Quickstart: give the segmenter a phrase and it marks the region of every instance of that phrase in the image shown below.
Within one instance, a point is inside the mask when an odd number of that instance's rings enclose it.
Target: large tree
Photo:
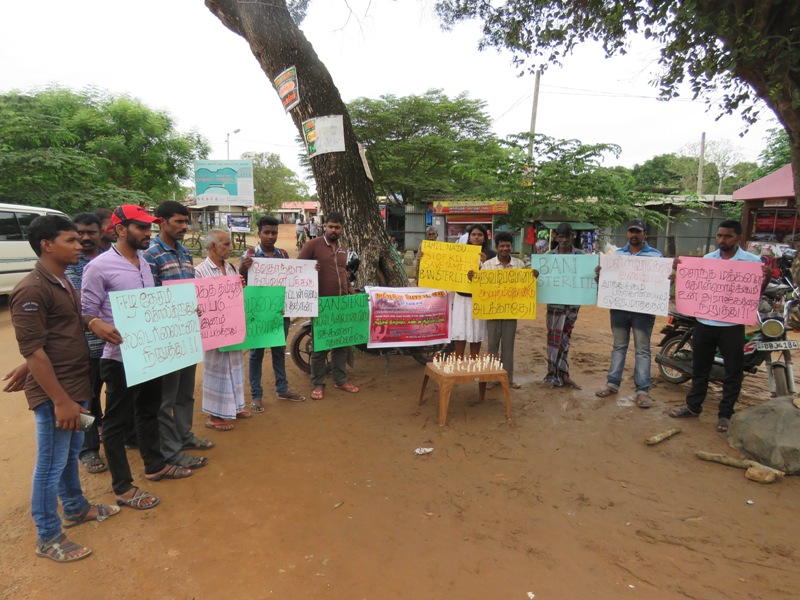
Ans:
[[[301,136],[304,121],[321,116],[343,115],[345,151],[316,155],[311,158],[311,165],[320,202],[325,213],[336,211],[343,213],[346,221],[346,240],[361,256],[360,282],[383,283],[391,285],[407,284],[407,276],[391,247],[380,217],[372,183],[368,178],[361,159],[349,114],[331,75],[293,19],[285,0],[272,0],[268,2],[241,2],[237,0],[205,0],[206,5],[231,31],[245,38],[265,74],[272,81],[287,68],[294,66],[297,71],[300,93],[299,104],[290,110],[290,116]],[[307,2],[294,2],[301,12]]]
[[[279,155],[274,153],[265,153],[250,152],[242,154],[241,158],[253,160],[253,172],[255,192],[255,203],[268,212],[272,212],[286,202],[299,202],[308,199],[308,186],[299,179],[298,175],[282,162]]]
[[[481,45],[511,49],[517,64],[525,64],[533,70],[557,63],[577,45],[588,40],[600,41],[607,55],[624,52],[631,36],[639,33],[661,44],[659,84],[664,98],[676,97],[682,84],[687,81],[695,95],[721,96],[720,105],[724,112],[740,111],[746,120],[754,121],[758,113],[756,100],[760,98],[773,110],[787,131],[794,168],[795,192],[800,197],[800,25],[800,2],[792,0],[585,0],[578,2],[566,0],[437,0],[437,10],[449,27],[461,20],[477,18],[484,23]]]
[[[0,95],[0,199],[9,202],[52,207],[71,213],[102,206],[112,206],[121,202],[154,203],[181,193],[180,181],[190,176],[193,159],[207,156],[208,144],[196,133],[182,134],[176,131],[172,117],[127,97],[114,97],[96,91],[76,92],[61,88],[51,88],[29,94],[16,92]]]
[[[760,153],[759,157],[760,167],[757,176],[762,177],[782,167],[791,162],[791,153],[788,135],[785,129],[774,128],[770,130],[765,149]]]
[[[616,225],[626,219],[644,216],[655,223],[661,217],[644,209],[640,206],[647,197],[633,190],[632,178],[626,169],[606,168],[602,164],[606,158],[619,156],[620,148],[612,144],[585,144],[577,140],[564,140],[538,134],[534,138],[532,154],[529,158],[530,134],[525,133],[508,137],[504,144],[507,151],[503,159],[493,165],[487,163],[481,167],[496,173],[498,184],[495,190],[497,196],[510,201],[509,220],[515,224],[522,224],[532,219],[545,217],[593,222],[599,226]]]
[[[355,134],[365,147],[376,189],[383,195],[398,197],[407,202],[418,202],[436,197],[458,195],[466,197],[475,197],[486,193],[487,185],[491,185],[491,174],[483,171],[489,180],[462,175],[463,168],[475,165],[491,156],[501,157],[500,146],[491,129],[491,119],[485,111],[485,102],[469,98],[465,92],[451,99],[440,90],[430,90],[423,94],[400,97],[386,94],[377,99],[359,98],[348,104]]]

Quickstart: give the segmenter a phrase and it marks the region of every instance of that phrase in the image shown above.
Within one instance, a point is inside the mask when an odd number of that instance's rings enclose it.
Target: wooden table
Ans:
[[[479,400],[484,401],[487,382],[499,382],[503,389],[505,397],[507,420],[511,422],[511,411],[510,394],[507,371],[500,369],[477,372],[456,371],[451,373],[444,372],[444,364],[428,363],[426,367],[418,405],[422,405],[425,401],[424,396],[427,385],[430,378],[434,379],[439,385],[439,425],[444,426],[446,422],[449,403],[452,390],[455,385],[461,383],[479,383]]]

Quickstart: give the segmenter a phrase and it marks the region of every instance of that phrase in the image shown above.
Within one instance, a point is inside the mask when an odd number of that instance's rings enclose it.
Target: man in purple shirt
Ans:
[[[106,407],[103,422],[103,440],[107,461],[112,477],[112,485],[118,504],[140,510],[153,508],[159,503],[158,497],[142,490],[134,485],[125,449],[126,424],[134,417],[140,451],[145,467],[145,478],[154,481],[185,478],[192,474],[191,470],[175,465],[167,465],[162,454],[158,420],[158,413],[161,402],[161,379],[157,378],[132,386],[127,386],[120,346],[123,340],[114,324],[109,292],[154,287],[154,282],[150,266],[139,252],[149,247],[151,224],[161,220],[148,214],[143,208],[133,205],[123,205],[113,210],[112,223],[118,236],[118,243],[88,264],[83,272],[82,311],[85,328],[107,342],[99,365],[101,376],[106,385]]]

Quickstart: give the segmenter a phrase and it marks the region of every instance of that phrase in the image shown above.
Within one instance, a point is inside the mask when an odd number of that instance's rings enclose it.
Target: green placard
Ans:
[[[354,295],[323,297],[319,297],[319,309],[318,316],[313,321],[314,351],[320,351],[362,344],[366,344],[369,340],[369,310],[367,293]]]
[[[277,347],[286,345],[283,322],[285,287],[279,286],[270,287],[266,286],[247,286],[244,290],[244,298],[246,329],[246,337],[243,343],[220,348],[220,351],[239,351],[248,349]]]

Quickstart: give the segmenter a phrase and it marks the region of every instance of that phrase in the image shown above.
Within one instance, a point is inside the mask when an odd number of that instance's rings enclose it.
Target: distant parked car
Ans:
[[[10,293],[18,282],[33,269],[37,258],[28,241],[28,229],[32,221],[37,217],[43,215],[66,215],[59,211],[47,208],[0,203],[0,295]]]

